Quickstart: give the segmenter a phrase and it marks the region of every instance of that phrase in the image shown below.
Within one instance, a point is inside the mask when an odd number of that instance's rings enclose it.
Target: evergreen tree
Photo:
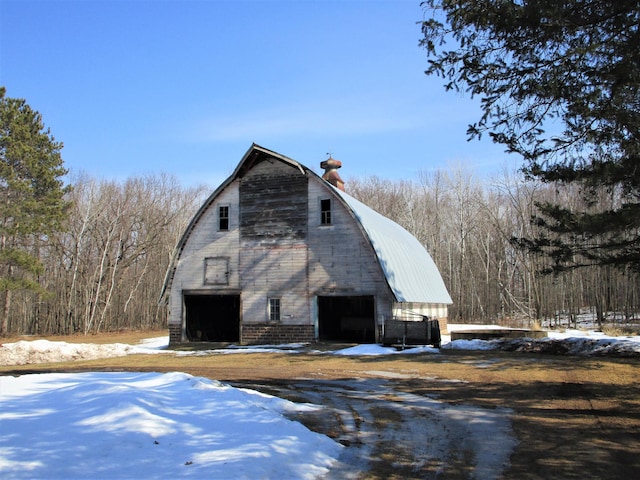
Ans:
[[[46,241],[48,235],[57,229],[64,218],[66,207],[64,197],[66,189],[61,178],[66,172],[60,152],[63,144],[55,141],[49,130],[45,128],[40,114],[29,107],[23,99],[6,98],[6,89],[0,86],[0,302],[0,335],[7,333],[12,291],[25,289],[40,292],[44,291],[37,282],[37,275],[43,270],[38,251]]]
[[[544,252],[553,259],[551,271],[557,271],[587,265],[611,265],[640,272],[640,2],[636,0],[428,0],[422,5],[432,16],[424,21],[422,44],[430,57],[427,74],[440,76],[446,80],[445,88],[464,91],[481,98],[482,116],[468,129],[469,139],[478,138],[486,132],[509,152],[521,155],[525,161],[524,170],[530,177],[560,185],[580,186],[581,201],[571,208],[561,202],[538,204],[540,215],[534,220],[544,233],[536,238],[520,239],[519,243],[533,251]]]

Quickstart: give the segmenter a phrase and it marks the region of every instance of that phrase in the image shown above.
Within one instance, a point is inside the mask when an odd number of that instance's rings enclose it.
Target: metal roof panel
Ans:
[[[430,255],[424,247],[415,237],[402,227],[344,192],[332,187],[338,196],[346,203],[362,226],[368,236],[377,256],[388,283],[398,302],[414,302],[452,304],[452,301],[438,269]]]

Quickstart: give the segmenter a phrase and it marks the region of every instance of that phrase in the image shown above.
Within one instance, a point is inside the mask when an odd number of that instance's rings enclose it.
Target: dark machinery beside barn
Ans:
[[[438,319],[431,319],[426,316],[421,316],[421,320],[399,320],[395,319],[386,321],[383,327],[382,338],[383,345],[388,346],[400,346],[402,347],[414,345],[432,345],[439,349],[441,345],[441,335]]]

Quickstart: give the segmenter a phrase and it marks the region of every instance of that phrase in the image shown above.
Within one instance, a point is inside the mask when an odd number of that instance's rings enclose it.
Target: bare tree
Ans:
[[[126,328],[150,328],[163,326],[166,319],[166,311],[158,306],[158,299],[174,247],[203,198],[206,191],[204,187],[183,188],[173,176],[161,175],[131,178],[123,182],[96,180],[82,174],[76,178],[67,199],[70,203],[69,219],[62,232],[50,236],[45,244],[31,246],[45,267],[38,279],[40,286],[50,294],[41,298],[25,293],[15,296],[11,306],[14,332],[19,333],[88,333]]]

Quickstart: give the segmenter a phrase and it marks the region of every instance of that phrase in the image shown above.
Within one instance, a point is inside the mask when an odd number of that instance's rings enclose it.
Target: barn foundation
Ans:
[[[315,334],[313,325],[297,325],[275,324],[242,324],[242,344],[249,345],[272,344],[295,343],[311,343],[315,341]]]

